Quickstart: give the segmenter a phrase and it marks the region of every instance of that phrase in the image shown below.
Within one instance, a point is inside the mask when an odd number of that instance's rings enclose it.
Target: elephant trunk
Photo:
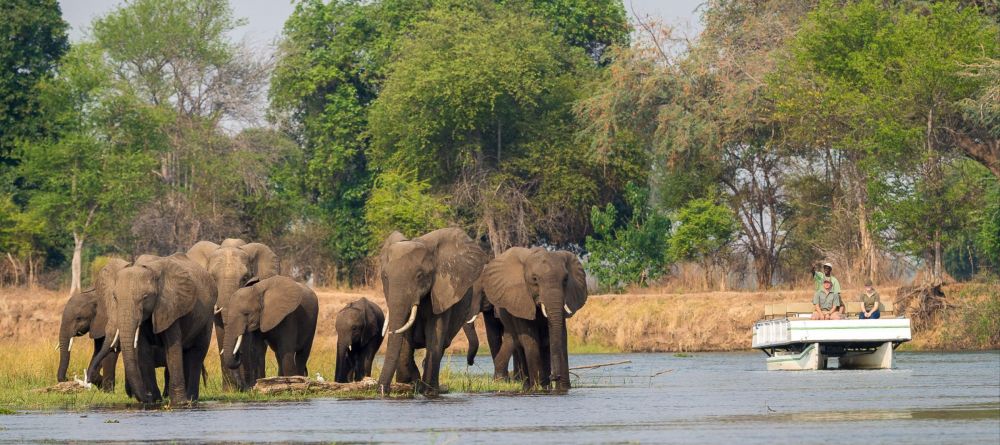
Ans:
[[[564,303],[562,302],[563,289],[554,289],[556,290],[543,291],[541,300],[546,307],[549,332],[549,342],[551,373],[551,378],[557,390],[564,391],[570,388],[568,364],[567,335],[565,321]],[[545,298],[546,294],[560,297],[558,298]]]
[[[475,358],[478,352],[479,344],[478,334],[477,334],[474,323],[470,322],[463,325],[463,330],[468,340],[467,359],[467,366],[473,366]]]
[[[66,329],[62,329],[60,333],[58,347],[60,355],[60,359],[57,374],[57,381],[62,382],[67,381],[66,373],[67,371],[70,358],[70,343],[72,340],[72,334],[68,333]]]
[[[240,352],[244,342],[244,333],[245,329],[238,326],[230,326],[226,333],[222,353],[222,362],[225,367],[229,369],[236,369],[240,367],[242,359],[242,354]]]
[[[104,360],[112,351],[112,350],[119,340],[119,331],[116,329],[115,333],[109,341],[106,336],[105,339],[102,343],[100,350],[92,358],[87,369],[87,373],[88,381],[99,374]],[[107,334],[111,335],[110,332]]]
[[[335,370],[335,382],[340,383],[347,383],[351,380],[350,372],[353,368],[353,363],[350,358],[349,349],[352,340],[349,333],[346,335],[342,335],[338,334],[337,350]],[[358,376],[354,376],[355,380]]]
[[[131,388],[134,396],[142,403],[152,403],[157,401],[145,380],[145,375],[140,366],[140,360],[138,346],[149,346],[140,344],[138,336],[139,334],[138,323],[131,323],[122,328],[119,333],[120,337],[119,343],[121,348],[125,372],[126,381]],[[152,366],[152,362],[145,365]]]
[[[404,336],[410,334],[406,332],[414,322],[417,305],[415,304],[411,307],[397,304],[395,308],[390,303],[390,313],[385,325],[388,338],[385,360],[379,379],[379,392],[384,395],[389,394],[393,377],[399,364],[400,354]],[[399,298],[390,298],[387,294],[387,301],[399,301]]]

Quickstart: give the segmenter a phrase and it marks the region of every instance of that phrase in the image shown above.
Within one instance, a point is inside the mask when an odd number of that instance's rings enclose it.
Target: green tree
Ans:
[[[871,217],[882,222],[884,228],[913,235],[905,244],[920,242],[936,283],[942,281],[942,245],[957,226],[950,223],[952,217],[960,218],[960,208],[948,199],[951,181],[947,177],[953,147],[966,148],[955,142],[956,128],[963,127],[962,103],[983,89],[984,78],[966,75],[968,66],[997,58],[1000,47],[1000,27],[973,7],[963,7],[953,2],[940,2],[930,5],[902,2],[886,7],[883,2],[869,0],[849,3],[825,2],[806,20],[790,45],[787,58],[769,78],[777,117],[788,140],[814,149],[833,148],[851,160],[855,199],[859,202],[858,213],[864,227],[865,202],[906,202],[906,212],[885,212]],[[884,197],[868,196],[868,188],[889,194]],[[919,236],[908,228],[911,224],[929,236]],[[899,190],[906,190],[912,195],[899,197]]]
[[[586,266],[587,270],[596,276],[602,286],[617,292],[632,284],[646,285],[666,272],[666,268],[669,263],[670,233],[670,221],[665,215],[652,209],[649,204],[648,191],[630,183],[626,187],[626,199],[629,207],[620,213],[610,202],[602,209],[594,205],[591,210],[591,219],[594,229],[594,235],[586,237],[586,246],[589,256]]]
[[[724,262],[726,250],[730,245],[737,230],[736,222],[731,210],[708,199],[694,199],[689,201],[678,212],[675,218],[677,224],[670,239],[669,253],[672,260],[698,261],[704,270],[706,286],[708,286],[712,270]],[[725,288],[725,276],[723,276],[723,291]]]
[[[381,173],[376,180],[365,209],[365,220],[372,233],[371,245],[375,250],[391,232],[398,230],[410,239],[432,230],[446,226],[449,209],[447,205],[428,193],[430,186],[427,182],[418,180],[413,172],[404,172],[389,171]]]
[[[105,64],[100,49],[90,44],[80,44],[73,47],[61,63],[58,76],[40,84],[40,106],[49,120],[50,136],[22,144],[19,154],[21,161],[19,172],[31,186],[30,208],[46,219],[50,228],[64,236],[72,236],[73,242],[71,293],[80,289],[82,248],[92,236],[114,241],[116,232],[124,231],[138,207],[152,195],[150,170],[155,167],[155,152],[162,148],[156,136],[156,117],[131,97],[118,94],[113,84],[110,68]]]
[[[38,129],[40,115],[37,99],[36,83],[51,76],[58,60],[68,49],[67,29],[69,25],[61,18],[61,11],[57,0],[7,0],[0,5],[0,55],[0,174],[16,161],[11,157],[17,138],[32,136]]]

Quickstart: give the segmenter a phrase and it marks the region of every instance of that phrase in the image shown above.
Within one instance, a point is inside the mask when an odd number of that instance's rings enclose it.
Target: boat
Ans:
[[[762,350],[767,356],[766,362],[768,370],[815,370],[828,369],[829,358],[838,358],[838,369],[891,369],[894,365],[894,350],[901,344],[911,339],[911,321],[907,318],[894,316],[893,303],[882,303],[880,319],[857,319],[856,314],[861,309],[849,302],[847,308],[848,318],[839,320],[811,320],[812,305],[807,303],[765,305],[765,318],[758,321],[753,326],[752,348]]]

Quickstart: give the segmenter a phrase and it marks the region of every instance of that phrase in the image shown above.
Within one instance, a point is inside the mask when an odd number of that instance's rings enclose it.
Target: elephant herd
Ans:
[[[224,389],[246,391],[265,375],[264,356],[269,347],[277,359],[279,376],[308,375],[307,363],[318,323],[319,303],[313,290],[281,274],[278,256],[267,245],[228,238],[220,244],[202,240],[185,252],[167,256],[142,255],[133,262],[111,259],[95,276],[93,288],[73,295],[64,308],[59,337],[58,381],[64,381],[74,337],[89,334],[95,347],[84,379],[107,391],[113,390],[119,354],[124,364],[126,393],[143,403],[157,403],[166,395],[174,404],[197,400],[213,330],[218,348]],[[337,313],[334,325],[337,333],[336,382],[358,381],[371,374],[373,360],[384,340],[388,343],[378,384],[381,395],[388,393],[392,381],[414,384],[417,391],[429,396],[438,394],[442,355],[460,329],[465,331],[470,343],[468,360],[471,365],[479,343],[472,322],[483,313],[496,378],[521,378],[526,388],[553,387],[560,392],[570,388],[565,320],[586,304],[585,274],[577,257],[569,252],[515,247],[489,260],[484,250],[461,230],[448,227],[409,240],[396,231],[385,240],[378,258],[388,315],[365,297],[350,303]],[[157,385],[155,368],[165,366],[163,394]],[[415,350],[426,349],[421,369],[416,368]],[[507,368],[513,359],[513,376]]]

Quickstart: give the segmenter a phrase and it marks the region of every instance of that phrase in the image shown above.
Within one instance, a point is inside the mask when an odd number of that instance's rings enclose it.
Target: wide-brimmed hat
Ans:
[[[830,267],[832,270],[833,266],[832,263],[826,262],[821,265],[825,267]]]
[[[865,282],[864,286],[867,287],[872,287],[873,285],[873,283],[871,279],[867,279]]]

